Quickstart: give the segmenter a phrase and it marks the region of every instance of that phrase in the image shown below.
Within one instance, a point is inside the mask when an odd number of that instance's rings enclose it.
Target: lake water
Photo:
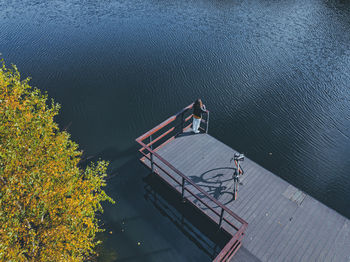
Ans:
[[[105,240],[100,252],[100,261],[192,261],[211,261],[206,248],[181,230],[173,219],[158,208],[147,196],[144,179],[148,173],[137,161],[137,147],[134,139],[200,96],[211,112],[209,133],[345,216],[350,217],[350,7],[349,1],[302,0],[284,1],[241,0],[235,1],[182,0],[176,1],[134,0],[72,1],[21,1],[0,1],[0,52],[7,64],[16,64],[23,76],[32,76],[31,84],[45,91],[63,106],[58,120],[62,128],[67,128],[84,152],[84,157],[91,159],[104,158],[111,162],[107,191],[117,202],[116,206],[106,205],[102,219],[107,232],[99,237]]]

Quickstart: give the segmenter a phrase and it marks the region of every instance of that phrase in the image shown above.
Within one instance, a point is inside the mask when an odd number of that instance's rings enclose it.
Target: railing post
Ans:
[[[224,210],[222,207],[221,211],[219,223],[219,229],[220,229],[222,224],[224,212]]]
[[[184,124],[184,112],[182,112],[181,115],[181,127],[180,134],[183,134]]]
[[[185,186],[185,179],[186,178],[182,177],[182,200],[184,200]]]
[[[150,152],[151,167],[152,175],[154,172],[154,167],[153,154],[154,153]],[[149,138],[150,142],[151,144],[152,142],[152,136],[151,134]],[[153,144],[150,145],[151,150],[153,150]]]
[[[207,115],[206,128],[206,133],[208,133],[209,121],[209,111],[207,111]]]

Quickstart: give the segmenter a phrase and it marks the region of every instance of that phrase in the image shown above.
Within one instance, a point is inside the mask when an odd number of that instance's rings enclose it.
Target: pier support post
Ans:
[[[184,124],[184,112],[182,112],[181,115],[181,123],[180,128],[181,126],[180,134],[183,134]]]
[[[184,200],[185,186],[185,180],[186,179],[182,178],[182,200]]]
[[[206,126],[206,133],[208,133],[209,123],[209,111],[207,111],[207,115]]]
[[[151,167],[152,175],[154,172],[154,167],[153,154],[154,153],[150,152]],[[151,143],[152,143],[152,136],[151,134],[149,138],[150,142]],[[150,145],[150,147],[153,151],[153,144]]]
[[[220,229],[222,224],[224,212],[224,210],[222,207],[221,211],[219,223],[219,229]]]

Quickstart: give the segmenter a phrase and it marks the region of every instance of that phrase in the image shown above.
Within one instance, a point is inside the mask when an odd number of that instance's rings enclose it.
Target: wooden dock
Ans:
[[[143,147],[139,150],[143,155],[141,161],[181,194],[185,200],[190,202],[227,232],[232,235],[232,239],[213,261],[344,261],[350,262],[350,223],[348,219],[306,194],[252,161],[246,158],[242,164],[245,173],[242,177],[237,200],[233,200],[233,181],[232,177],[233,167],[230,161],[236,151],[214,138],[208,134],[209,114],[203,122],[202,134],[194,134],[190,131],[191,111],[192,104],[136,140]]]

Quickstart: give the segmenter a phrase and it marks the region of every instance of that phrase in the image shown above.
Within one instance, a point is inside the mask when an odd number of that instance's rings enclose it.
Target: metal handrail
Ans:
[[[155,152],[145,144],[140,141],[136,141],[145,148],[162,162],[168,167],[176,173],[182,178],[184,179],[196,189],[201,193],[208,198],[213,202],[224,210],[242,224],[247,224],[247,222],[233,212],[221,203],[211,196],[199,186],[193,182],[193,181],[185,176],[182,172],[177,169],[166,160],[159,155],[159,154]]]
[[[164,127],[168,125],[172,122],[176,120],[180,115],[185,113],[193,107],[193,103],[184,108],[174,115],[170,117],[147,132],[136,139],[136,141],[142,141],[147,138],[151,135],[155,133]],[[191,119],[192,115],[190,115],[186,119],[182,119],[184,120],[183,123],[184,123]],[[208,127],[209,118],[208,116],[206,121],[207,127]],[[209,110],[206,110],[207,115],[209,116]],[[205,129],[206,132],[207,134],[208,128]]]
[[[234,255],[229,253],[235,245],[237,243],[235,242],[240,242],[243,237],[243,236],[248,224],[244,224],[239,230],[230,240],[220,252],[213,261],[214,262],[229,261],[229,259]]]
[[[147,138],[151,135],[160,130],[160,129],[174,121],[178,116],[185,112],[193,107],[193,103],[191,104],[180,111],[174,115],[170,117],[155,127],[153,128],[149,131],[137,138],[136,141],[142,141]]]
[[[139,151],[148,159],[151,161],[152,173],[154,170],[153,166],[155,165],[160,168],[163,172],[174,180],[177,184],[182,186],[182,195],[184,198],[184,192],[187,191],[198,200],[203,203],[203,201],[196,194],[192,193],[189,189],[185,187],[185,181],[192,186],[212,202],[221,208],[221,212],[220,214],[213,208],[208,205],[206,205],[211,211],[219,217],[219,227],[221,228],[222,221],[226,222],[236,230],[238,230],[224,248],[215,259],[214,261],[222,261],[222,259],[227,259],[226,255],[227,256],[233,247],[236,242],[240,240],[243,235],[248,223],[221,203],[211,196],[199,186],[172,165],[166,160],[159,155],[155,150],[164,144],[164,143],[153,150],[153,143],[166,136],[164,134],[147,144],[142,141],[149,137],[150,137],[150,141],[153,134],[177,119],[177,117],[181,115],[182,119],[181,123],[182,127],[180,132],[189,127],[184,128],[183,125],[186,122],[191,119],[192,114],[184,120],[184,115],[187,111],[193,107],[193,103],[183,109],[173,116],[170,117],[149,131],[137,138],[136,140],[142,147]],[[164,164],[182,178],[182,183],[180,182],[153,161],[153,155],[157,158]],[[239,229],[224,217],[224,211],[225,212],[242,224]],[[207,110],[206,130],[204,131],[208,132],[209,116],[209,111]],[[168,134],[176,128],[172,127],[165,133]],[[144,153],[145,148],[149,153],[150,157],[148,157],[148,154]]]

